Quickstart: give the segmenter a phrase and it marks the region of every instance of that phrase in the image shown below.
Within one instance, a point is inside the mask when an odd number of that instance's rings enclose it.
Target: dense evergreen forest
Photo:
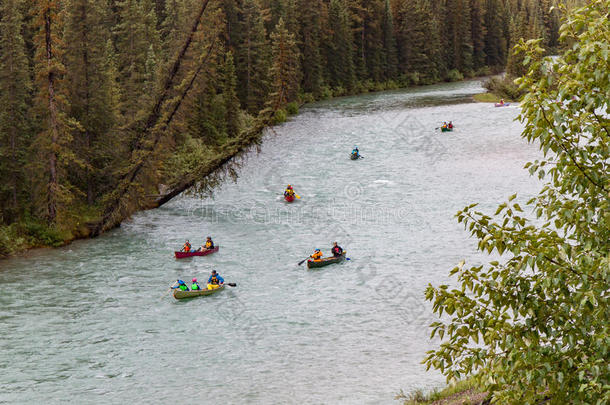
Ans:
[[[543,38],[543,45],[550,51],[557,46],[560,15],[551,0],[63,0],[0,0],[0,256],[21,246],[56,245],[72,238],[96,235],[115,226],[136,210],[159,206],[189,187],[206,192],[226,175],[234,174],[231,158],[258,140],[262,128],[296,112],[299,104],[321,98],[471,77],[504,70],[508,66],[518,73],[520,65],[511,55],[511,47],[521,38]]]

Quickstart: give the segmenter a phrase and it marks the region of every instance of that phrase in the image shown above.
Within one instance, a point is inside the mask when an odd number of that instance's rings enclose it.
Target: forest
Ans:
[[[542,46],[550,53],[557,48],[561,14],[553,0],[77,0],[0,0],[0,257],[23,248],[46,245],[57,246],[75,238],[95,236],[115,227],[136,211],[160,206],[186,190],[206,193],[227,176],[236,176],[237,156],[259,142],[263,128],[284,121],[304,103],[330,97],[469,78],[505,71],[518,73],[523,69],[511,50],[520,39],[542,38]]]

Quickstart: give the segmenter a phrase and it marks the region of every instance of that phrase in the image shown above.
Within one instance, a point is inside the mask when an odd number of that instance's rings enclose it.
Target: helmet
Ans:
[[[193,278],[192,281],[193,282],[197,282],[197,278]]]
[[[185,284],[184,281],[180,280],[177,280],[178,284],[181,285]]]
[[[315,252],[319,252],[321,250],[319,249],[315,249]]]
[[[216,274],[217,273],[216,270],[212,270],[212,274]]]
[[[209,236],[207,236],[207,239],[211,239],[211,237]]]
[[[292,189],[292,186],[290,184],[286,187],[289,189]]]

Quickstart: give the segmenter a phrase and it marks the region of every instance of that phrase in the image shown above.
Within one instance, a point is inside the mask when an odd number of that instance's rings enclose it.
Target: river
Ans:
[[[452,283],[447,273],[462,259],[474,264],[486,259],[476,253],[476,243],[453,218],[458,210],[475,201],[488,213],[517,190],[521,202],[536,194],[541,185],[522,166],[540,153],[520,138],[521,124],[515,121],[519,107],[500,108],[472,102],[471,95],[483,91],[478,80],[335,99],[309,105],[297,116],[266,134],[260,151],[244,158],[236,182],[226,181],[210,199],[185,195],[156,210],[139,213],[119,228],[96,239],[78,241],[64,248],[36,250],[0,263],[0,403],[166,403],[191,399],[198,403],[391,404],[397,392],[443,386],[445,380],[438,372],[426,372],[421,360],[438,342],[429,340],[429,325],[435,318],[423,296],[427,284]],[[164,292],[176,278],[205,280],[212,267],[236,286],[213,296],[179,302]],[[327,253],[333,240],[346,248],[350,261],[312,272],[296,264],[318,247]],[[221,249],[216,255],[177,261],[171,253],[187,239],[200,244],[210,234]],[[302,199],[292,204],[284,203],[280,194],[290,182]],[[453,120],[457,129],[449,135],[434,129],[444,120]],[[364,158],[353,162],[347,155],[356,144]]]

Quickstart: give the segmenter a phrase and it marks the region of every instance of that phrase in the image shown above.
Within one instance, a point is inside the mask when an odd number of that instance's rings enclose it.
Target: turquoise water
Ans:
[[[395,403],[393,396],[401,390],[428,389],[442,385],[445,378],[421,365],[425,352],[439,343],[430,340],[427,325],[435,319],[422,295],[428,283],[451,283],[447,272],[463,258],[470,264],[486,259],[475,253],[476,244],[454,219],[456,211],[475,201],[488,212],[515,191],[523,202],[541,187],[521,167],[539,154],[535,147],[519,139],[518,107],[499,108],[470,102],[470,95],[482,91],[479,80],[344,98],[312,104],[291,121],[267,133],[260,152],[245,157],[236,182],[226,181],[211,199],[183,196],[160,209],[140,213],[120,228],[94,240],[79,241],[60,249],[31,251],[26,256],[0,262],[0,403],[104,403],[143,402],[162,403],[193,397],[200,403],[302,403],[365,404]],[[208,297],[179,302],[164,294],[175,279],[206,278],[212,268],[238,286]],[[327,253],[335,239],[347,250],[350,261],[313,271],[296,264],[318,247]],[[211,234],[221,250],[212,256],[175,260],[172,253],[187,239],[200,244]],[[281,193],[289,182],[303,199],[292,204],[283,203]],[[444,120],[453,120],[457,129],[448,135],[434,129]],[[356,144],[364,158],[353,162],[347,155]]]

